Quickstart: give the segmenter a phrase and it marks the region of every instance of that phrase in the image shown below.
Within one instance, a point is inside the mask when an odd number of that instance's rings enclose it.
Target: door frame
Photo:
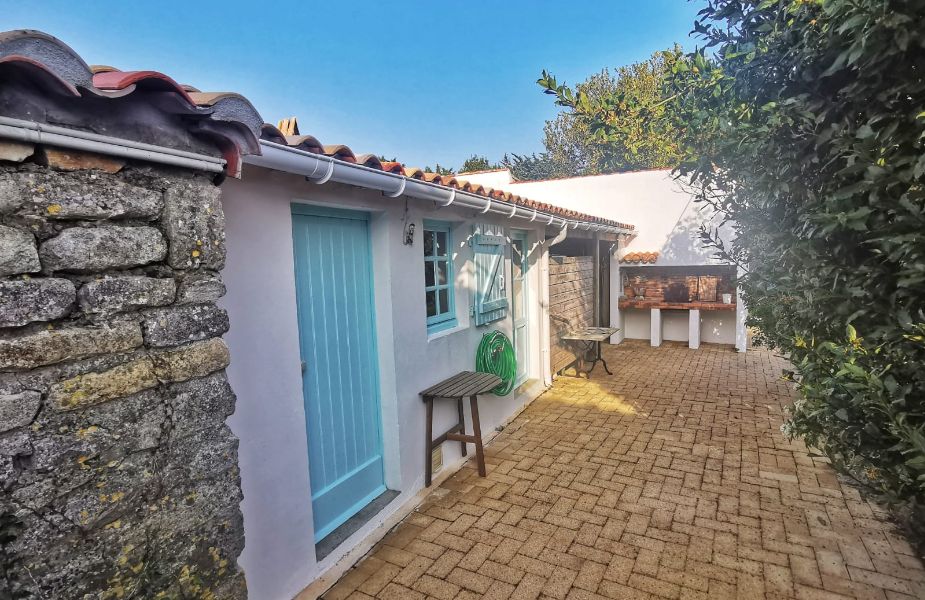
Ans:
[[[530,231],[518,229],[511,229],[510,234],[511,241],[516,240],[523,243],[523,254],[521,262],[522,280],[522,292],[523,298],[521,319],[525,333],[523,342],[526,346],[523,353],[526,360],[522,376],[515,380],[515,387],[521,385],[530,377],[531,359],[531,347],[530,343],[531,333],[531,314],[530,267],[528,237]],[[514,314],[513,280],[514,248],[512,242],[511,247],[511,264],[510,268],[511,278],[511,317],[512,335],[516,354],[517,334],[517,321]]]
[[[313,521],[313,538],[316,543],[332,532],[376,498],[388,489],[386,464],[388,460],[386,449],[382,401],[382,392],[380,372],[379,333],[377,317],[375,291],[376,280],[375,276],[372,222],[370,213],[364,210],[346,209],[294,201],[290,203],[290,214],[294,216],[321,217],[361,221],[366,223],[366,231],[369,271],[366,276],[370,286],[369,291],[371,335],[371,349],[375,358],[372,362],[371,382],[374,393],[374,411],[376,419],[378,439],[378,450],[381,457],[382,475],[382,486],[352,507],[358,509],[345,512],[337,519],[320,530],[315,530]],[[298,282],[298,268],[293,258],[293,268],[296,278],[296,319],[301,332],[302,324],[302,312],[299,305]],[[303,406],[305,401],[304,374],[300,378],[303,386],[302,395]],[[311,461],[309,456],[309,481],[311,483]],[[300,360],[302,360],[301,333],[300,334]],[[308,431],[306,422],[306,436]],[[312,510],[314,514],[314,501]]]

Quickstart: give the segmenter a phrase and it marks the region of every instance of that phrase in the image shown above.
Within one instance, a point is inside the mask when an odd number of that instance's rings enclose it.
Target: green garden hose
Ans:
[[[501,377],[503,382],[490,391],[499,396],[505,396],[511,392],[514,387],[517,369],[515,353],[511,343],[507,336],[501,332],[496,330],[485,334],[482,338],[476,352],[476,368],[478,372],[490,373]]]

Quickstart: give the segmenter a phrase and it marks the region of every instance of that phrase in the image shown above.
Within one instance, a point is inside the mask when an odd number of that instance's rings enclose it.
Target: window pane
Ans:
[[[434,232],[425,230],[424,233],[424,256],[434,256]]]
[[[446,261],[441,261],[439,260],[434,262],[436,268],[437,282],[440,285],[445,285],[447,282],[447,265]],[[427,285],[433,285],[432,283]]]
[[[430,261],[425,261],[424,265],[425,279],[425,286],[430,287],[435,285],[434,268],[434,262]]]
[[[445,288],[439,290],[439,300],[440,314],[449,312],[448,290]]]
[[[436,295],[436,291],[427,291],[426,294],[427,316],[429,317],[437,315]]]
[[[435,256],[448,256],[448,249],[447,236],[446,232],[436,232],[436,241]]]

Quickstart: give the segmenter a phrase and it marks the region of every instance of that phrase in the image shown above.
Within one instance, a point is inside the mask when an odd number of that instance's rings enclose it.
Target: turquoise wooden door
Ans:
[[[297,303],[315,538],[320,540],[385,491],[379,400],[379,389],[369,225],[367,213],[329,209],[292,204],[292,213]]]
[[[516,371],[515,384],[519,385],[526,380],[529,370],[529,335],[528,302],[529,294],[527,274],[528,270],[528,259],[527,238],[525,232],[512,232],[511,237],[511,270],[512,304],[511,312],[513,324],[513,343],[516,359]]]

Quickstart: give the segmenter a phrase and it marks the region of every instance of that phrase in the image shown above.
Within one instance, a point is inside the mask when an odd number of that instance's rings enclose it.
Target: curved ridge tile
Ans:
[[[374,154],[367,153],[356,156],[356,163],[371,168],[379,170],[383,170],[381,160]]]
[[[27,71],[45,88],[53,92],[64,93],[68,95],[79,97],[80,93],[78,89],[68,81],[62,78],[55,72],[49,69],[42,63],[25,56],[17,55],[0,56],[0,68],[5,69],[17,69]]]
[[[176,92],[192,105],[197,105],[187,92],[169,76],[156,71],[106,71],[93,75],[92,82],[95,87],[102,90],[121,90],[133,85],[140,89],[145,89],[159,91],[169,91]]]
[[[32,30],[15,30],[0,33],[0,58],[15,55],[25,56],[35,62],[44,65],[45,70],[53,72],[56,76],[76,87],[92,87],[92,71],[85,61],[72,49],[66,44],[54,37],[43,32]]]
[[[404,167],[403,174],[407,177],[418,180],[423,180],[424,174],[423,170],[417,167]]]
[[[318,154],[324,154],[324,148],[318,139],[310,135],[285,135],[286,144],[297,149]]]
[[[403,174],[403,167],[400,162],[392,161],[385,161],[381,163],[383,171],[398,174]]]
[[[275,126],[265,122],[261,127],[260,139],[283,145],[288,145],[286,138],[280,130]]]
[[[332,145],[323,145],[323,154],[345,162],[356,163],[356,157],[353,152],[348,146],[341,144],[336,144]]]
[[[240,123],[248,127],[255,138],[259,137],[263,123],[263,119],[249,100],[240,94],[232,92],[212,92],[208,93],[196,92],[187,93],[196,106],[207,106],[213,109],[211,119]]]

